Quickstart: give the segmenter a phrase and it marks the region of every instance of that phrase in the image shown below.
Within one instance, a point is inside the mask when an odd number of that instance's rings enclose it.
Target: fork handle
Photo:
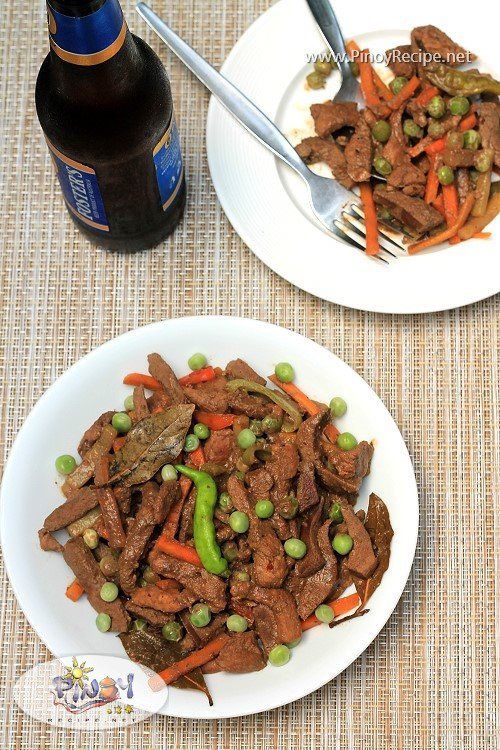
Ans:
[[[294,148],[267,116],[240,91],[184,41],[168,27],[166,23],[144,2],[138,2],[136,8],[138,13],[181,60],[213,94],[220,102],[242,125],[264,145],[305,179],[309,180],[312,174],[300,158]]]
[[[306,0],[311,12],[315,19],[324,38],[334,55],[342,76],[343,80],[352,76],[352,74],[347,57],[344,39],[338,22],[332,7],[330,0]]]

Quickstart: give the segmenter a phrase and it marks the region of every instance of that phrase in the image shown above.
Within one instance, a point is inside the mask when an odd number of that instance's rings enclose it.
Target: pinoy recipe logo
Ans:
[[[21,709],[34,718],[51,725],[88,731],[102,730],[139,723],[165,708],[168,696],[168,687],[164,685],[158,689],[158,675],[143,665],[136,664],[125,658],[94,655],[75,655],[65,658],[55,659],[32,668],[17,681],[13,691],[13,697]]]
[[[348,62],[359,63],[357,62],[385,65],[392,65],[396,63],[410,63],[414,65],[424,65],[444,63],[453,67],[470,63],[475,59],[473,54],[465,50],[461,51],[451,51],[445,54],[438,52],[431,52],[418,49],[416,50],[404,46],[383,52],[374,52],[367,50],[360,50],[354,49],[349,53],[335,53],[331,52],[311,53],[306,53],[306,62],[310,64],[318,62],[333,62],[337,64]]]

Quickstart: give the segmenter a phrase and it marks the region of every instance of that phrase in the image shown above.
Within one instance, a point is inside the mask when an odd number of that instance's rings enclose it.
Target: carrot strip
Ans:
[[[372,75],[374,83],[378,90],[378,93],[387,103],[392,99],[393,95],[389,87],[385,84],[372,66],[370,66],[372,69]],[[353,39],[346,44],[346,51],[350,54],[351,58],[358,57],[361,53],[361,49]],[[354,51],[357,55],[353,56]]]
[[[446,138],[444,137],[437,140],[425,147],[425,151],[428,155],[440,153],[445,149],[446,143]],[[465,131],[473,128],[477,123],[477,118],[475,114],[471,114],[463,119],[458,126],[459,132],[465,132]],[[410,149],[408,153],[412,156],[418,154],[412,154]]]
[[[116,438],[113,442],[112,449],[113,447],[113,452],[116,453],[122,448],[126,441],[126,437],[124,436],[122,437]]]
[[[335,443],[340,432],[337,428],[332,422],[326,425],[323,433],[331,442]]]
[[[389,107],[393,110],[397,110],[404,102],[412,96],[415,91],[421,84],[420,78],[413,76],[407,84],[403,88],[399,93],[394,96],[389,103]]]
[[[493,234],[490,232],[478,232],[474,234],[473,233],[473,238],[480,239],[488,239]]]
[[[370,256],[376,256],[379,252],[378,229],[377,215],[372,190],[370,183],[366,182],[359,185],[365,215],[366,237],[366,253]]]
[[[185,501],[192,485],[191,480],[184,476],[181,476],[179,482],[181,489],[181,497],[175,501],[170,509],[164,524],[162,532],[162,536],[168,539],[174,539],[179,523]]]
[[[165,578],[167,579],[163,579],[156,581],[155,585],[162,590],[177,590],[180,588],[180,584],[174,579],[170,578]]]
[[[279,387],[301,406],[311,417],[317,414],[321,411],[319,406],[305,395],[297,386],[292,383],[285,383],[281,381],[274,375],[270,375],[269,380]]]
[[[432,157],[430,167],[427,175],[427,179],[424,199],[427,204],[431,204],[436,200],[439,188],[440,183],[435,169],[435,157]]]
[[[66,589],[66,597],[70,599],[70,600],[74,602],[78,601],[81,596],[85,593],[84,588],[76,578]]]
[[[443,217],[445,217],[444,206],[444,201],[443,194],[441,193],[440,192],[436,199],[432,202],[432,206],[441,213]]]
[[[158,673],[158,677],[152,676],[149,680],[149,685],[151,689],[157,691],[162,689],[165,684],[169,685],[198,667],[202,666],[217,656],[229,640],[229,636],[224,634],[217,637],[206,645]]]
[[[428,147],[434,143],[428,136],[425,136],[417,143],[412,147],[407,150],[408,155],[412,158],[416,157],[423,153]]]
[[[422,250],[434,246],[452,238],[465,223],[471,211],[475,201],[474,194],[469,194],[460,208],[455,225],[425,240],[413,244],[408,247],[408,251],[410,255],[416,254]]]
[[[453,245],[458,244],[462,241],[461,240],[458,236],[459,235],[454,235],[449,241],[449,245]]]
[[[157,380],[151,376],[145,374],[135,373],[130,373],[124,377],[123,382],[124,384],[134,386],[138,386],[142,385],[146,388],[150,390],[162,390],[163,388],[162,384]]]
[[[464,132],[467,130],[474,128],[477,123],[477,116],[473,113],[463,119],[459,124],[458,128],[460,132]]]
[[[209,366],[193,372],[185,376],[178,379],[178,381],[181,386],[198,384],[199,383],[212,381],[216,378],[216,374],[213,367]]]
[[[457,188],[454,183],[447,185],[443,185],[442,190],[444,205],[445,216],[448,227],[452,226],[456,223],[458,216],[459,205]]]
[[[335,617],[337,617],[347,613],[358,605],[360,601],[358,594],[357,593],[332,601],[326,603],[332,610]],[[313,614],[301,623],[302,629],[304,631],[321,624],[317,617]]]
[[[379,95],[374,84],[372,66],[364,59],[369,55],[368,50],[364,49],[361,53],[361,55],[357,61],[359,66],[360,76],[360,85],[366,104],[375,107],[380,106],[381,102]]]
[[[194,417],[197,422],[205,425],[214,431],[220,430],[229,427],[233,424],[235,417],[233,414],[224,414],[195,411]]]
[[[437,140],[425,147],[425,152],[429,155],[435,155],[442,152],[444,149],[446,144],[445,137]]]
[[[203,449],[201,445],[195,450],[189,454],[189,461],[195,468],[199,469],[205,462],[205,458]]]
[[[163,534],[157,539],[156,548],[162,552],[175,558],[190,563],[199,567],[203,567],[199,557],[195,549],[182,544],[174,540],[165,538]]]
[[[151,414],[154,415],[156,414],[163,413],[165,410],[163,406],[158,405],[151,409]]]
[[[440,93],[437,87],[433,86],[429,86],[422,91],[419,95],[416,100],[420,105],[424,106],[429,103],[432,98]]]
[[[180,477],[179,482],[181,489],[181,499],[184,501],[187,497],[189,493],[192,484],[191,480],[184,475]]]

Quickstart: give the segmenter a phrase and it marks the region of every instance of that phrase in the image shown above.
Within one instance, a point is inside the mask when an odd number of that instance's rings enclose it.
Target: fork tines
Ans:
[[[364,221],[364,213],[362,207],[353,202],[343,210],[341,219],[335,220],[334,225],[351,241],[350,243],[364,250],[366,247],[366,229]],[[407,252],[403,234],[383,225],[379,224],[379,239],[380,249],[379,253],[374,259],[387,264],[398,257],[406,256]]]

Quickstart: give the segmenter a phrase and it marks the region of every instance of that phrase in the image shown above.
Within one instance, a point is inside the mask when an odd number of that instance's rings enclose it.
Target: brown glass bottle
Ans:
[[[174,118],[169,81],[161,61],[147,44],[128,30],[118,0],[49,0],[47,7],[51,49],[40,69],[36,85],[36,104],[38,116],[52,154],[68,209],[74,221],[91,240],[112,250],[137,251],[156,245],[174,230],[183,215],[186,190],[177,129]]]

